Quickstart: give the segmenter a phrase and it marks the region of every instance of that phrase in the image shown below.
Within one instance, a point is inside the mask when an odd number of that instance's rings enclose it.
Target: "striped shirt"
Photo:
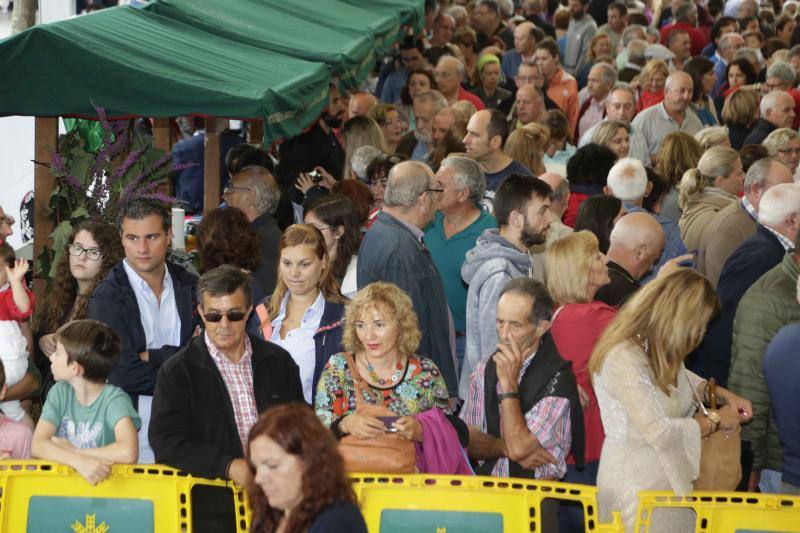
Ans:
[[[238,363],[233,362],[212,343],[207,333],[205,333],[205,342],[212,359],[219,370],[229,395],[233,409],[236,424],[243,450],[245,450],[249,431],[256,422],[258,414],[255,401],[252,362],[252,345],[246,334],[244,340],[244,353]]]
[[[556,459],[557,463],[542,465],[534,469],[536,478],[563,478],[566,473],[566,458],[571,446],[570,401],[562,397],[546,396],[539,401],[524,415],[527,427],[536,440]],[[484,402],[484,378],[487,359],[480,363],[471,376],[469,393],[460,416],[467,425],[477,427],[483,432],[487,433]],[[509,477],[509,458],[502,457],[496,462],[491,475],[498,477]],[[519,381],[535,357],[535,352],[523,362],[519,376]]]

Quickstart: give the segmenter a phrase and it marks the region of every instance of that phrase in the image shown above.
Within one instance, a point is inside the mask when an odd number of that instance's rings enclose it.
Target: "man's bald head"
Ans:
[[[692,79],[687,73],[680,71],[676,71],[668,76],[665,84],[664,97],[664,104],[668,111],[683,113],[691,102],[693,91],[693,83]]]
[[[375,96],[369,93],[360,92],[352,94],[349,101],[348,110],[349,117],[352,118],[356,116],[366,116],[367,114],[378,102]]]
[[[551,204],[550,209],[555,214],[557,219],[561,219],[566,209],[570,193],[569,186],[569,181],[563,176],[557,173],[551,172],[546,172],[538,177],[550,186],[553,192],[551,199]]]
[[[610,236],[609,259],[617,263],[627,270],[634,278],[638,280],[651,270],[663,251],[665,237],[660,223],[650,213],[634,212],[623,216],[615,225]]]

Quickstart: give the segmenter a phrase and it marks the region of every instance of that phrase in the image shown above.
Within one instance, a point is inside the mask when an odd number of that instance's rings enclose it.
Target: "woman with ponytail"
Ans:
[[[710,149],[702,155],[697,167],[685,172],[678,187],[680,205],[683,212],[679,221],[681,236],[688,249],[697,249],[702,241],[703,232],[717,212],[736,200],[738,195],[742,194],[745,175],[738,152],[728,147],[717,146]]]

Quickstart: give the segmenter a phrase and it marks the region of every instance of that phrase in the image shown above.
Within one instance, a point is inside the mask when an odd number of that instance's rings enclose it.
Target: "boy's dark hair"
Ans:
[[[16,257],[14,250],[6,241],[0,243],[0,256],[6,265],[10,268],[12,267]]]
[[[606,146],[594,143],[590,143],[576,150],[574,154],[567,163],[567,177],[571,185],[601,185],[606,183],[607,176],[612,166],[616,163],[617,155]]]
[[[542,321],[550,321],[552,317],[554,305],[553,301],[545,285],[540,282],[527,277],[511,279],[501,290],[500,297],[508,293],[513,293],[527,296],[532,300],[532,304],[529,315],[529,321],[535,325]]]
[[[197,300],[202,306],[205,293],[211,296],[219,296],[230,295],[234,293],[240,288],[243,290],[247,307],[252,303],[252,291],[248,278],[241,269],[232,265],[221,265],[201,275],[198,281],[197,288]]]
[[[275,173],[274,163],[272,159],[266,151],[262,149],[246,143],[241,143],[231,148],[227,153],[225,157],[225,164],[226,170],[231,177],[241,170],[249,166],[260,166],[265,168],[273,174]]]
[[[509,126],[506,115],[501,111],[497,109],[490,109],[490,119],[487,128],[488,138],[491,142],[492,137],[500,135],[501,139],[501,148],[504,146],[509,134]]]
[[[120,338],[110,327],[99,321],[87,319],[82,319],[70,322],[60,327],[55,334],[55,341],[62,344],[67,355],[68,363],[77,362],[84,370],[83,378],[99,384],[105,382],[115,363],[121,348]]]
[[[537,44],[536,49],[541,49],[546,51],[552,56],[560,59],[560,50],[558,45],[555,40],[551,37],[547,37]]]
[[[551,198],[552,190],[547,183],[535,177],[518,174],[511,174],[504,179],[497,189],[493,201],[493,209],[498,226],[508,225],[510,215],[512,211],[518,211],[524,213],[526,204],[534,196],[543,199]]]
[[[116,220],[116,226],[118,231],[122,231],[122,226],[124,219],[141,220],[152,215],[157,215],[162,217],[162,228],[165,233],[171,228],[171,213],[168,205],[158,200],[146,198],[134,198],[123,204],[119,209]]]

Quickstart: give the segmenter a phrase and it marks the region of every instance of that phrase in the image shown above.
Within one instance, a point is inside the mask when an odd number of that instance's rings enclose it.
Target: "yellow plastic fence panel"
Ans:
[[[560,500],[582,504],[586,531],[602,533],[624,532],[617,515],[614,524],[601,524],[597,522],[596,488],[591,486],[524,479],[463,476],[352,474],[351,479],[370,533],[469,533],[542,532],[557,531],[557,508]]]
[[[682,509],[693,510],[696,514],[694,533],[751,533],[800,532],[800,497],[771,494],[724,492],[695,492],[683,497],[677,496],[669,492],[643,491],[639,493],[639,503],[635,533],[647,533],[654,515],[658,517],[662,509]]]
[[[0,461],[0,532],[57,533],[185,533],[205,531],[243,533],[249,530],[249,508],[244,493],[228,481],[196,478],[178,470],[160,465],[115,465],[109,478],[93,487],[68,466],[42,461]]]

